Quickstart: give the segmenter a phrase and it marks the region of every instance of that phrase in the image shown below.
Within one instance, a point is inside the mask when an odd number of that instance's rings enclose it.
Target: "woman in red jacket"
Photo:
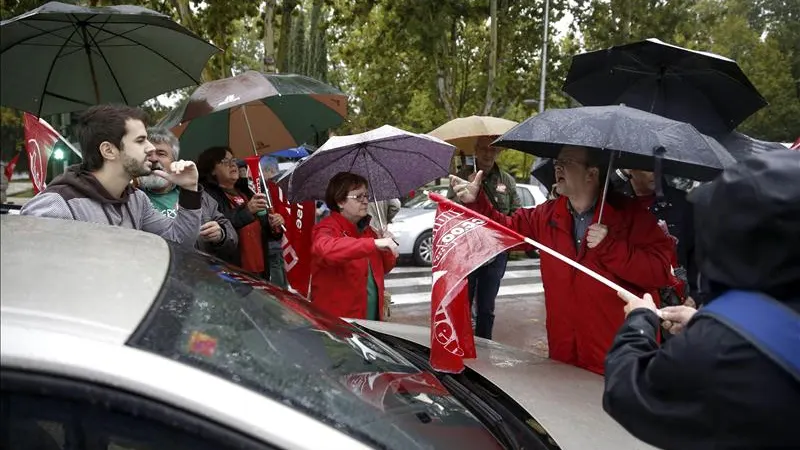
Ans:
[[[311,283],[310,300],[319,309],[339,317],[374,320],[383,320],[384,276],[395,266],[397,255],[397,245],[386,230],[380,236],[369,226],[370,220],[367,210],[369,200],[367,180],[360,176],[349,172],[340,172],[332,178],[326,190],[326,204],[331,211],[330,215],[315,225],[312,238]]]

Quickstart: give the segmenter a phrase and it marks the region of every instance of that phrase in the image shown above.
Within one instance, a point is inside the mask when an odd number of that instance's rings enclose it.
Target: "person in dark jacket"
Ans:
[[[655,338],[660,322],[651,298],[646,294],[643,300],[632,296],[625,308],[627,316],[606,358],[604,408],[613,418],[635,436],[650,444],[667,449],[725,449],[800,448],[800,432],[796,429],[800,412],[800,377],[739,331],[728,322],[685,306],[668,307],[661,310],[662,317],[672,323],[671,330],[679,332],[659,348]],[[715,301],[724,302],[733,295],[767,295],[766,301],[776,302],[785,318],[800,327],[800,174],[800,158],[793,152],[776,151],[752,157],[727,170],[715,182],[695,189],[688,198],[695,206],[696,242],[700,272],[709,279],[714,293],[704,308],[712,308]],[[792,330],[774,330],[786,334]]]
[[[228,147],[213,147],[204,151],[198,158],[198,168],[201,184],[207,193],[218,203],[220,212],[229,220],[238,233],[239,241],[238,255],[233,256],[233,263],[248,271],[258,274],[269,280],[268,263],[268,239],[280,239],[280,229],[284,219],[278,214],[266,214],[267,204],[266,195],[262,193],[254,193],[249,187],[245,178],[240,178],[236,160]]]

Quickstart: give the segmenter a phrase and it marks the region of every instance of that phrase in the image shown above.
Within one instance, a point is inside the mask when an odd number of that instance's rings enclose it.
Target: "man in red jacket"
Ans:
[[[555,162],[556,191],[560,196],[533,209],[518,209],[511,217],[495,211],[485,194],[479,191],[483,175],[480,171],[472,183],[451,175],[451,183],[460,200],[470,208],[573,259],[639,295],[675,283],[670,266],[675,250],[674,242],[659,228],[653,215],[625,196],[611,192],[606,197],[601,224],[598,220],[604,173],[601,154],[582,147],[564,146]],[[624,321],[623,304],[615,292],[592,278],[549,255],[541,253],[541,271],[545,291],[546,321],[550,358],[603,374],[605,356],[618,329]]]

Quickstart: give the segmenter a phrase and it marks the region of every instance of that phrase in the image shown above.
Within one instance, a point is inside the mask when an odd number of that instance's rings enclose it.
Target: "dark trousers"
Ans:
[[[476,307],[475,335],[481,337],[488,339],[492,339],[492,333],[494,318],[495,302],[506,267],[508,258],[508,254],[504,252],[498,255],[495,260],[488,264],[477,269],[468,276],[468,293],[470,301],[470,310],[473,310],[473,302]]]

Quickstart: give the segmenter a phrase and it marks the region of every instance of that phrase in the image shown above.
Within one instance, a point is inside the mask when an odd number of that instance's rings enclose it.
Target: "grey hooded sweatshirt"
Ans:
[[[113,197],[90,172],[83,170],[78,166],[72,166],[62,175],[54,179],[45,190],[37,195],[23,206],[20,214],[61,219],[77,220],[146,231],[192,248],[198,237],[201,221],[201,193],[182,189],[179,196],[177,217],[172,221],[154,209],[145,193],[130,186],[123,191],[121,198]]]

